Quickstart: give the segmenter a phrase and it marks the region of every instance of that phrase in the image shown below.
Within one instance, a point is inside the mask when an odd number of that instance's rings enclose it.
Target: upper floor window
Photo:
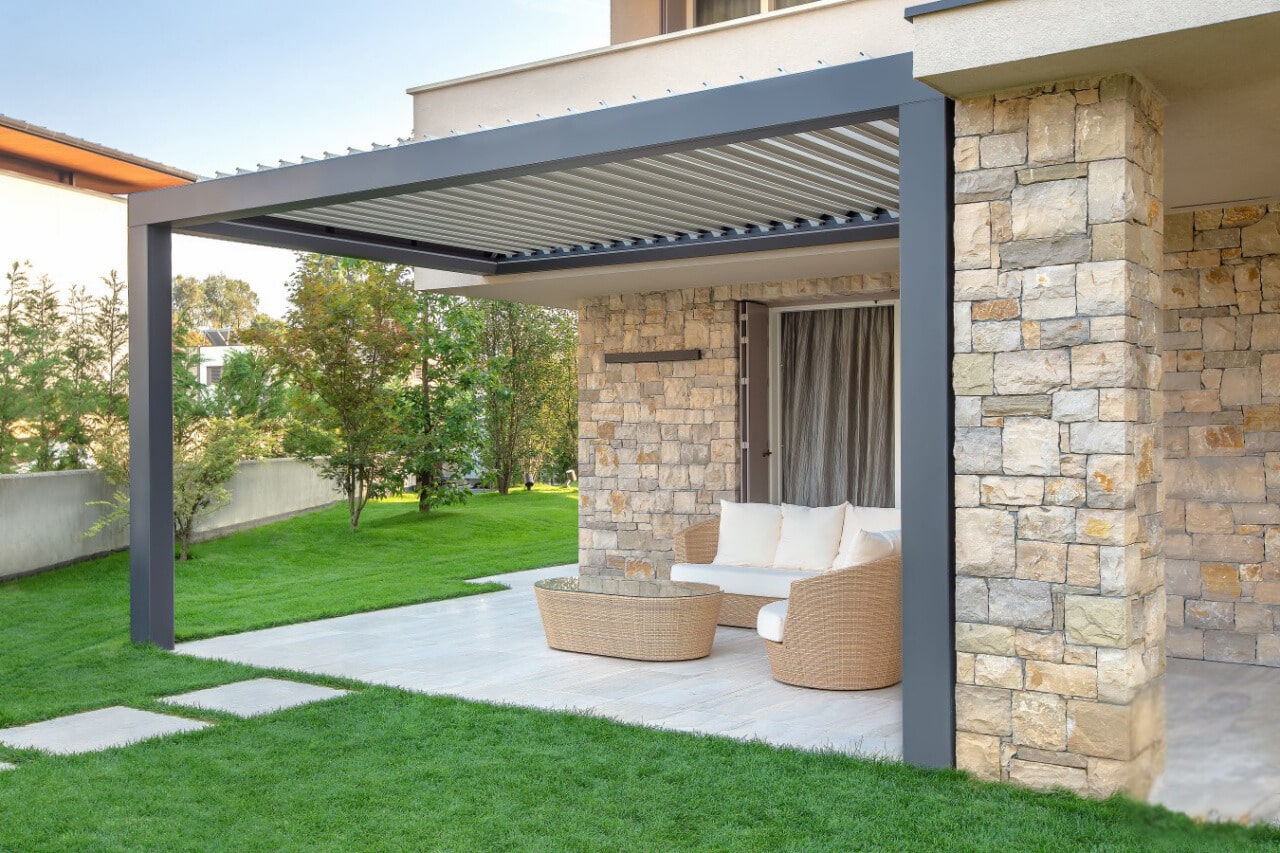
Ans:
[[[817,0],[693,0],[690,4],[691,19],[688,23],[693,26],[705,26],[780,9],[789,8],[813,2]]]

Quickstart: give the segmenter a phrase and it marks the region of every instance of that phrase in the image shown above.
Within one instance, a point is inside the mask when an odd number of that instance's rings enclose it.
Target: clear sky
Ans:
[[[412,107],[408,87],[600,46],[608,43],[608,0],[230,0],[0,0],[0,113],[201,174],[336,152],[411,135]],[[230,255],[227,273],[260,264],[264,271],[250,279],[273,314],[282,309],[278,286],[267,288],[290,265],[269,253]],[[192,257],[193,272],[204,275],[210,261]],[[183,249],[175,247],[175,272],[182,272]]]

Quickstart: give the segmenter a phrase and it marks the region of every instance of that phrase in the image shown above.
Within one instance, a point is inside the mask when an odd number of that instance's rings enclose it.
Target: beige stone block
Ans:
[[[1181,213],[1175,214],[1169,213],[1165,215],[1164,228],[1164,250],[1169,253],[1190,251],[1193,247],[1193,215],[1189,213]]]
[[[1080,264],[1076,275],[1077,286],[1076,303],[1082,315],[1100,316],[1123,314],[1128,310],[1128,299],[1130,288],[1127,264],[1123,261],[1109,261],[1097,263]]]
[[[1201,457],[1185,459],[1165,459],[1164,470],[1167,486],[1166,496],[1174,499],[1195,500],[1226,503],[1263,502],[1267,499],[1263,460],[1256,457]],[[1249,412],[1246,410],[1246,430],[1249,430]],[[1280,418],[1280,406],[1276,415]]]
[[[1055,421],[1039,418],[1007,418],[1004,426],[1002,444],[1004,470],[1008,475],[1051,476],[1059,473],[1060,433],[1059,425]]]
[[[997,577],[1013,577],[1015,568],[1015,515],[1001,510],[961,508],[956,510],[956,563],[958,572],[974,576]]]
[[[1072,752],[1095,757],[1123,760],[1128,760],[1133,754],[1131,706],[1074,700],[1068,703],[1067,727],[1068,733],[1068,747]]]
[[[1061,789],[1082,794],[1086,792],[1088,787],[1087,773],[1085,769],[1030,761],[1014,758],[1009,764],[1009,781],[1037,790],[1046,790]]]
[[[1068,566],[1067,583],[1073,586],[1082,587],[1096,587],[1100,582],[1100,571],[1099,546],[1094,545],[1070,544],[1068,554]]]
[[[994,357],[992,353],[964,353],[953,356],[953,390],[957,396],[978,395],[985,395],[993,393]]]
[[[1066,543],[1075,539],[1076,517],[1077,510],[1069,507],[1059,507],[1039,506],[1022,508],[1018,512],[1017,534],[1021,539],[1050,542]]]
[[[1201,565],[1204,587],[1206,595],[1234,600],[1241,596],[1242,589],[1239,577],[1239,568],[1233,564],[1205,562]],[[1241,622],[1237,615],[1237,623]]]
[[[1011,710],[1011,694],[1009,690],[965,685],[956,685],[956,722],[957,730],[999,736],[1008,736],[1012,733]]]
[[[1049,584],[1035,581],[1000,578],[992,578],[988,582],[989,619],[994,624],[1041,630],[1052,628],[1054,614],[1052,590]]]
[[[1232,534],[1235,530],[1234,519],[1231,507],[1224,504],[1187,501],[1185,505],[1185,529],[1191,534]]]
[[[1121,342],[1086,344],[1071,349],[1071,385],[1076,388],[1122,387],[1130,385],[1137,379],[1138,373],[1134,346]]]
[[[991,213],[989,203],[957,204],[954,209],[954,262],[957,269],[979,269],[991,266]]]
[[[1130,455],[1120,455],[1096,454],[1089,457],[1087,479],[1087,502],[1090,507],[1117,509],[1133,506],[1136,486],[1136,462]]]
[[[1044,631],[1035,631],[1027,629],[1018,629],[1015,636],[1015,644],[1017,655],[1021,658],[1059,663],[1063,661],[1064,645],[1062,632],[1050,630]]]
[[[1080,507],[1086,502],[1086,484],[1084,479],[1071,477],[1048,478],[1044,485],[1044,500],[1047,505],[1062,507]]]
[[[1010,280],[1009,275],[1001,275],[997,269],[976,269],[972,270],[957,270],[955,274],[954,297],[957,302],[990,300],[1008,298],[1017,298],[1019,294],[1019,282]]]
[[[1125,157],[1127,153],[1127,103],[1115,100],[1077,107],[1075,153],[1078,162]]]
[[[1264,541],[1262,535],[1247,535],[1193,534],[1192,539],[1193,543],[1192,554],[1195,559],[1226,561],[1245,563],[1261,562],[1264,557]]]
[[[1198,275],[1199,296],[1198,300],[1200,307],[1209,307],[1232,306],[1236,304],[1236,295],[1233,278],[1231,272],[1228,268],[1220,266],[1212,266],[1199,270]]]
[[[1240,406],[1258,406],[1261,402],[1261,376],[1259,367],[1246,367],[1242,368],[1227,368],[1223,372],[1220,390],[1220,399],[1223,407]]]
[[[1020,579],[1058,583],[1066,582],[1068,545],[1061,543],[1026,541],[1019,541],[1016,546],[1016,577]]]
[[[956,733],[956,768],[972,774],[977,778],[989,781],[1000,781],[1002,777],[1001,744],[1000,738],[996,736],[961,731]]]
[[[1071,697],[1096,698],[1098,690],[1098,670],[1087,666],[1071,665],[1029,660],[1025,662],[1025,685],[1028,690],[1057,694],[1061,696]]]
[[[992,133],[994,125],[994,100],[991,95],[969,98],[964,98],[956,101],[954,123],[956,136],[963,136]]]
[[[955,169],[957,173],[980,169],[979,137],[973,136],[958,137],[955,142],[954,155]]]
[[[980,142],[980,164],[983,169],[990,169],[1003,167],[1020,166],[1026,162],[1028,144],[1026,134],[1022,132],[992,134],[983,137]]]
[[[1124,546],[1137,542],[1141,533],[1136,512],[1128,509],[1122,510],[1094,509],[1079,509],[1076,514],[1076,541],[1087,544]]]
[[[1075,118],[1076,106],[1074,97],[1068,92],[1059,92],[1031,98],[1028,105],[1028,149],[1029,161],[1033,164],[1063,163],[1072,159],[1075,145]]]
[[[1130,602],[1126,599],[1101,596],[1069,595],[1065,599],[1065,621],[1067,638],[1069,642],[1081,645],[1101,646],[1121,648],[1127,647],[1132,640],[1133,630]]]
[[[1265,353],[1261,359],[1261,371],[1262,393],[1264,397],[1280,397],[1280,353]]]
[[[1022,349],[1022,324],[1016,320],[1010,321],[973,323],[970,332],[972,349],[976,352],[998,352]]]
[[[1017,240],[1059,237],[1085,233],[1087,226],[1087,180],[1074,179],[1041,183],[1015,187],[1012,194],[1012,223],[1013,237]]]
[[[1058,390],[1071,383],[1071,357],[1066,350],[1046,350],[1040,351],[1005,352],[994,355],[993,381],[996,392],[1002,394],[1042,394]]]
[[[1280,212],[1273,212],[1268,214],[1256,223],[1242,229],[1241,236],[1242,253],[1246,257],[1251,257],[1280,254]]]
[[[1131,220],[1137,218],[1142,220],[1140,204],[1145,197],[1142,183],[1143,173],[1138,167],[1124,158],[1111,159],[1089,163],[1088,192],[1088,215],[1090,223],[1104,223]]]
[[[1058,751],[1065,749],[1067,737],[1066,716],[1067,702],[1061,697],[1047,693],[1018,691],[1012,694],[1012,735],[1014,743],[1036,749]]]
[[[1025,477],[990,476],[981,478],[981,503],[985,505],[1006,506],[1021,506],[1038,505],[1044,500],[1044,481],[1038,477]]]
[[[957,651],[975,654],[987,654],[1005,656],[1016,655],[1015,630],[1012,626],[1002,626],[980,623],[956,622],[956,647]]]
[[[1022,664],[1018,658],[983,654],[975,655],[974,683],[980,686],[995,687],[1018,690],[1022,688]]]
[[[1220,426],[1193,426],[1188,429],[1188,452],[1194,456],[1238,456],[1244,454],[1244,433],[1239,425],[1222,425]]]

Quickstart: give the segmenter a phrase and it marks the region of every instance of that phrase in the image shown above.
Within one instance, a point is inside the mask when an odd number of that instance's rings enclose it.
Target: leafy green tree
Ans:
[[[67,367],[66,356],[62,349],[66,323],[61,313],[57,291],[47,276],[41,276],[35,285],[27,288],[21,309],[24,341],[20,371],[27,408],[26,418],[32,464],[36,471],[51,471],[65,466],[65,452],[60,428],[64,424],[58,407],[63,397],[61,388]]]
[[[572,378],[575,374],[576,336],[572,315],[563,311],[507,302],[483,302],[480,309],[483,319],[480,350],[485,366],[482,405],[485,434],[485,459],[500,494],[506,494],[519,475],[534,477],[557,451],[563,449],[565,436],[576,432],[576,422],[569,419],[564,402],[566,393],[576,395]]]
[[[212,328],[230,330],[233,339],[253,325],[259,316],[257,295],[248,283],[219,274],[200,279],[184,276],[175,276],[173,282],[173,307],[176,325],[192,329]]]
[[[402,400],[405,416],[402,437],[406,471],[417,480],[420,513],[436,507],[463,501],[469,493],[459,479],[473,466],[479,445],[477,389],[481,374],[475,361],[482,321],[473,303],[456,297],[419,292],[414,326],[419,364],[418,386],[406,388]]]
[[[174,497],[173,526],[179,560],[190,559],[190,547],[198,522],[230,501],[231,496],[226,486],[234,474],[240,461],[257,455],[258,433],[251,418],[220,417],[207,389],[194,377],[199,355],[176,351],[173,362]],[[127,519],[129,510],[129,461],[127,436],[118,431],[99,433],[94,448],[100,467],[116,489],[112,500],[104,503],[111,511],[89,531],[90,535],[113,523]]]
[[[291,306],[281,330],[260,329],[253,332],[250,341],[266,347],[272,361],[305,396],[300,416],[311,426],[303,455],[343,489],[347,498],[350,528],[357,529],[361,512],[371,498],[399,492],[403,486],[401,456],[402,392],[419,356],[413,333],[415,298],[407,267],[321,256],[300,256],[289,287]]]
[[[27,266],[15,262],[6,274],[6,290],[0,308],[0,474],[16,470],[22,445],[16,433],[17,429],[30,407],[24,392],[23,370],[27,333],[23,318],[23,308],[30,283]]]

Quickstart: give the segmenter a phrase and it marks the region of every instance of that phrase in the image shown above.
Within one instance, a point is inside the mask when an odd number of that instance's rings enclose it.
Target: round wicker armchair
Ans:
[[[782,642],[765,641],[772,673],[776,680],[798,686],[834,690],[863,690],[883,688],[900,682],[902,669],[901,559],[900,555],[864,565],[832,571],[814,578],[793,582],[787,603]]]

